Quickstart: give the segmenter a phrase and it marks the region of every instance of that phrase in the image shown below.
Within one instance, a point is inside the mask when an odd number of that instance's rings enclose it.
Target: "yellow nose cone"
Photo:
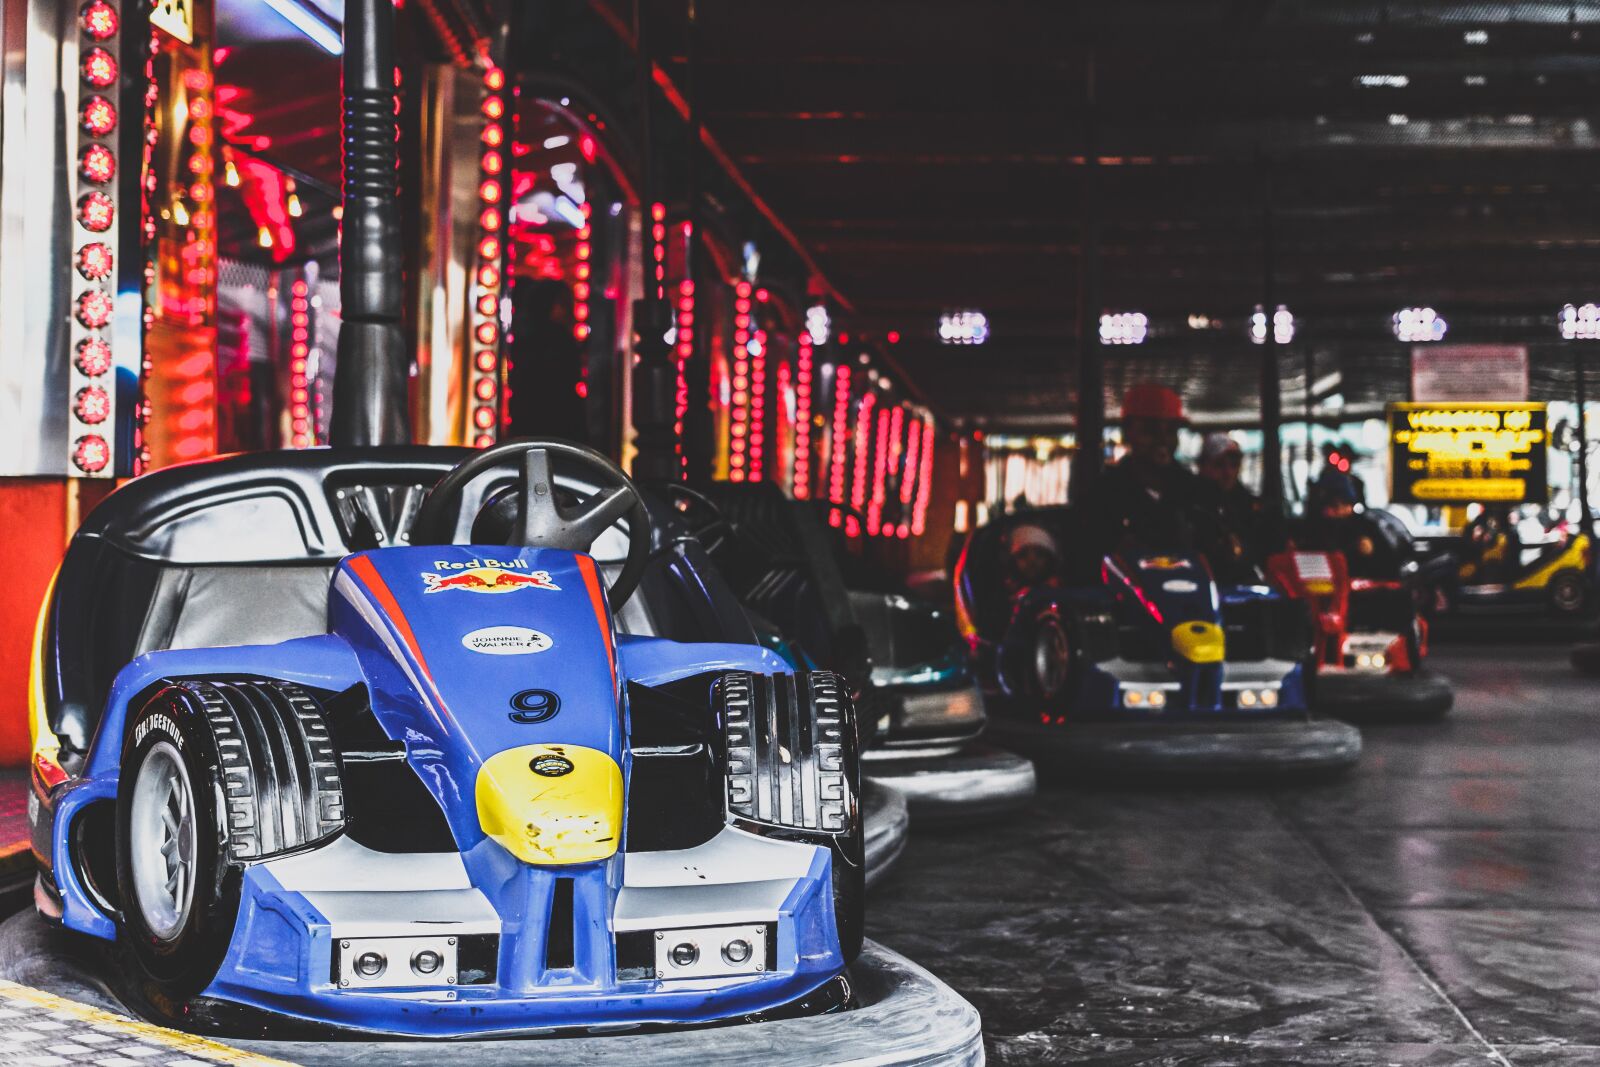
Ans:
[[[1179,656],[1197,664],[1222,662],[1225,657],[1225,635],[1221,627],[1214,623],[1204,622],[1185,622],[1172,629],[1172,647]]]
[[[480,825],[484,832],[523,862],[539,865],[570,865],[605,860],[617,851],[621,841],[624,786],[620,766],[606,753],[582,746],[542,744],[516,747],[493,755],[481,767],[476,781],[475,796]]]

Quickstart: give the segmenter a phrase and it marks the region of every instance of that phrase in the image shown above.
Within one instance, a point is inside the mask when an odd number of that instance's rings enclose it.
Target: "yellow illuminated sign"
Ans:
[[[1410,403],[1389,405],[1392,500],[1404,503],[1542,503],[1547,498],[1547,410],[1544,404],[1510,403]]]

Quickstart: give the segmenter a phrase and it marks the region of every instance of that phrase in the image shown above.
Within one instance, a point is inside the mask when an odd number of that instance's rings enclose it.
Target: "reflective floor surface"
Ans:
[[[1004,824],[913,835],[899,866],[874,894],[867,933],[941,975],[981,1010],[992,1063],[1118,1065],[1408,1065],[1495,1064],[1540,1067],[1600,1064],[1600,682],[1573,674],[1566,646],[1472,646],[1439,649],[1435,663],[1457,686],[1456,711],[1438,725],[1368,727],[1364,763],[1345,781],[1296,789],[1078,789],[1045,782],[1033,805]]]

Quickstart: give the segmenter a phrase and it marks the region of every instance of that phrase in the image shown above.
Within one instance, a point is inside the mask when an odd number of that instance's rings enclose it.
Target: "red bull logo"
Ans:
[[[526,571],[510,570],[492,561],[487,561],[490,565],[468,565],[452,564],[436,561],[436,567],[451,567],[451,573],[422,572],[425,587],[425,594],[448,590],[462,590],[479,593],[506,593],[528,588],[558,591],[560,587],[554,583],[548,571]],[[525,561],[512,561],[526,567]]]

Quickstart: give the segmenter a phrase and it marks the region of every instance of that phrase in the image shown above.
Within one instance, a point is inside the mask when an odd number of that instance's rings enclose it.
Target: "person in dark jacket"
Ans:
[[[1218,514],[1225,536],[1225,544],[1231,551],[1242,580],[1247,577],[1242,570],[1264,566],[1267,557],[1284,549],[1287,538],[1282,512],[1267,505],[1241,483],[1242,452],[1238,443],[1226,433],[1212,433],[1205,438],[1197,466],[1199,475],[1211,487],[1213,504]]]
[[[1116,554],[1203,553],[1214,560],[1232,557],[1222,546],[1222,533],[1207,485],[1195,474],[1176,461],[1179,429],[1186,421],[1181,397],[1172,389],[1152,383],[1138,383],[1127,389],[1122,406],[1122,429],[1126,455],[1106,470],[1082,498],[1077,509],[1097,572],[1100,557]]]
[[[1305,514],[1292,528],[1291,536],[1296,548],[1314,551],[1341,552],[1345,557],[1352,577],[1392,580],[1400,575],[1408,547],[1397,543],[1370,515],[1360,509],[1362,489],[1357,480],[1340,471],[1331,468],[1324,471],[1310,487]]]

